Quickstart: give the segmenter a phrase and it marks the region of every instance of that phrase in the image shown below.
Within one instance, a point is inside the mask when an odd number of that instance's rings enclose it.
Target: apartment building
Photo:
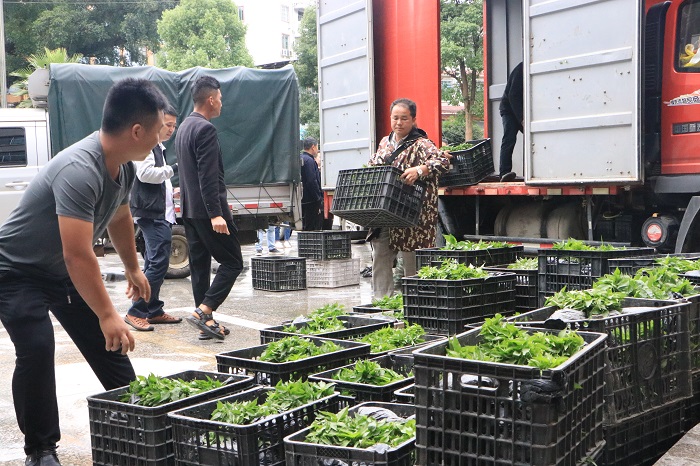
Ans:
[[[299,36],[299,26],[305,8],[315,4],[315,0],[233,0],[238,9],[239,17],[247,27],[246,38],[246,45],[256,67],[267,67],[274,68],[282,66],[295,58],[294,51],[294,44]]]

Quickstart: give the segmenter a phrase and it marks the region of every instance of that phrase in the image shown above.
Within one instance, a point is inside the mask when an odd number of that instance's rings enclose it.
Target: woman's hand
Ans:
[[[418,167],[410,167],[404,171],[400,178],[405,183],[411,187],[415,182],[421,178],[419,174],[419,167],[423,172],[424,175],[427,171],[427,166],[423,170],[423,166]]]

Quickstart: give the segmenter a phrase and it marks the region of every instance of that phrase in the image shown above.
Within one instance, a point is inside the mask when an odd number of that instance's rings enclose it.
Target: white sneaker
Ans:
[[[284,241],[284,248],[292,248],[292,246],[290,242],[288,241]]]
[[[255,255],[257,256],[261,256],[263,255],[262,251],[256,251]]]

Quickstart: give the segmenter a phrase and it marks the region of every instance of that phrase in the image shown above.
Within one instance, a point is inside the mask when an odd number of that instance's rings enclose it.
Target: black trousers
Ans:
[[[232,222],[227,222],[230,235],[216,233],[212,228],[211,219],[199,219],[183,218],[189,249],[189,256],[192,288],[196,307],[203,304],[215,310],[221,305],[228,295],[236,279],[243,270],[243,260],[239,241],[236,234],[237,230]],[[210,281],[211,261],[212,256],[220,265],[213,281]]]
[[[512,154],[517,141],[517,136],[518,132],[524,132],[521,124],[514,115],[509,113],[507,114],[501,115],[504,132],[501,145],[499,163],[499,176],[502,176],[507,173],[512,171]]]
[[[55,366],[54,360],[55,344],[53,327],[48,311],[50,310],[76,345],[106,390],[124,386],[136,378],[129,358],[119,352],[110,352],[105,350],[105,340],[97,317],[80,296],[70,281],[51,281],[29,277],[15,272],[2,272],[0,276],[0,320],[7,331],[15,347],[16,363],[12,381],[13,400],[19,428],[25,436],[25,452],[30,455],[35,450],[53,447],[60,439],[59,417],[56,393]]]
[[[317,231],[323,229],[323,199],[319,200],[319,201],[307,203],[302,203],[302,231]]]

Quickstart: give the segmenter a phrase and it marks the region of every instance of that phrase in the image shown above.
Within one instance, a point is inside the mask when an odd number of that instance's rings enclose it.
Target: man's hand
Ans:
[[[133,272],[125,271],[125,275],[127,282],[126,294],[128,298],[134,301],[142,298],[146,301],[150,300],[151,291],[149,282],[143,272],[139,269]]]
[[[105,351],[117,351],[121,350],[121,354],[127,354],[128,351],[133,351],[135,347],[135,341],[133,336],[129,330],[127,325],[118,313],[112,312],[99,320],[101,329],[105,337],[106,342]]]
[[[211,218],[211,222],[213,230],[218,233],[223,234],[229,235],[230,233],[225,220],[221,215],[217,217]]]

